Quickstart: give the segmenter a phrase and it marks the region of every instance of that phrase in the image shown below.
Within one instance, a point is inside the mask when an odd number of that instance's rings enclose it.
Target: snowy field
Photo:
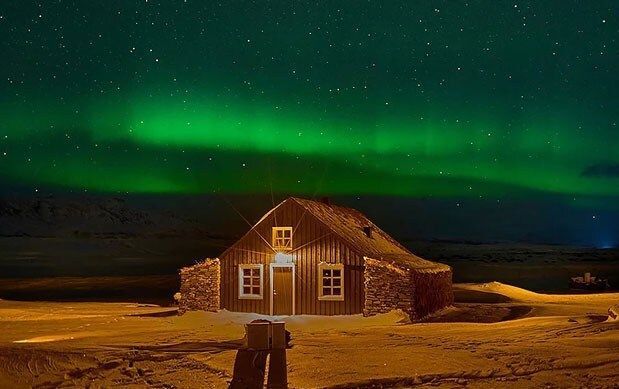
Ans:
[[[619,379],[619,322],[606,322],[608,307],[619,302],[619,294],[575,295],[543,295],[499,283],[463,284],[456,286],[457,304],[422,323],[410,323],[398,312],[367,318],[359,316],[339,317],[298,316],[285,319],[293,338],[293,347],[287,352],[289,385],[298,388],[333,387],[409,387],[414,386],[467,387],[616,387]],[[106,303],[26,302],[0,301],[0,387],[112,386],[117,385],[140,387],[228,387],[237,350],[242,343],[243,325],[258,315],[223,312],[216,313],[194,312],[178,317],[171,308],[125,303]]]

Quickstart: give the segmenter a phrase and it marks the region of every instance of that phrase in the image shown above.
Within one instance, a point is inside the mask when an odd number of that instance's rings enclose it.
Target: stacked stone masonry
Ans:
[[[382,261],[366,258],[365,263],[365,300],[364,315],[369,316],[388,312],[395,309],[401,309],[413,320],[418,320],[438,310],[453,304],[452,279],[451,270],[434,270],[426,271],[415,269],[408,269]]]
[[[180,292],[179,311],[181,314],[189,310],[218,311],[220,307],[220,261],[217,259],[208,259],[203,262],[197,264],[193,266],[182,268],[180,272],[181,284]]]

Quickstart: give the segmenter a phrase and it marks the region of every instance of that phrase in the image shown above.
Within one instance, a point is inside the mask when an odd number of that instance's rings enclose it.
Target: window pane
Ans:
[[[341,295],[341,288],[333,288],[332,291],[333,291],[333,295]]]
[[[243,294],[250,294],[251,292],[251,287],[247,286],[244,286],[243,289]]]
[[[323,294],[324,296],[331,295],[331,289],[329,288],[323,288]]]
[[[329,278],[323,278],[323,286],[331,286],[331,279]]]
[[[287,249],[292,248],[292,243],[291,239],[292,235],[292,227],[273,227],[272,232],[272,240],[274,248],[278,249]]]
[[[260,295],[260,288],[259,286],[257,287],[254,286],[252,289],[252,294],[259,295]]]
[[[251,278],[249,277],[243,277],[243,285],[250,285],[251,283]]]
[[[256,268],[252,269],[252,275],[255,277],[259,277],[260,275],[260,270],[259,268]]]
[[[243,271],[243,275],[246,276],[250,276],[251,274],[251,269],[247,268],[244,268]]]
[[[335,286],[341,286],[341,278],[334,278],[332,281],[332,285]]]
[[[331,270],[329,269],[323,269],[322,271],[323,277],[330,277],[331,275]]]
[[[341,277],[341,270],[339,269],[333,269],[333,277]]]
[[[260,283],[260,278],[252,278],[252,285],[258,285],[259,287]]]

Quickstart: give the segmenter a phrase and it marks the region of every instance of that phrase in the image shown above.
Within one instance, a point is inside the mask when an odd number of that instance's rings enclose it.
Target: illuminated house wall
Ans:
[[[369,315],[386,311],[390,308],[400,308],[397,299],[409,300],[407,312],[412,318],[420,316],[413,307],[421,301],[428,301],[422,308],[424,315],[452,303],[451,270],[448,266],[422,259],[411,253],[358,211],[322,202],[295,198],[289,198],[264,215],[245,235],[219,256],[220,264],[220,307],[230,311],[278,314],[272,310],[272,266],[287,266],[294,269],[294,286],[290,290],[293,295],[294,314],[331,315],[364,314]],[[405,269],[402,274],[406,279],[397,285],[409,285],[409,287],[389,290],[387,281],[382,281],[380,267],[366,268],[366,260]],[[261,293],[250,298],[242,296],[242,275],[243,267],[261,268]],[[292,248],[284,251],[273,248],[273,227],[293,227]],[[336,281],[341,285],[342,296],[325,296],[325,269],[340,269],[343,278]],[[436,289],[436,285],[442,285],[433,293],[441,296],[430,300],[425,299],[425,290],[415,289],[416,279],[412,274],[427,273],[423,278],[424,284]],[[193,289],[181,286],[182,294],[192,293],[194,301],[196,295]],[[372,290],[372,301],[368,306],[366,290]],[[368,277],[373,277],[372,288],[367,289]],[[374,292],[383,288],[382,294]],[[326,281],[335,284],[335,279]]]

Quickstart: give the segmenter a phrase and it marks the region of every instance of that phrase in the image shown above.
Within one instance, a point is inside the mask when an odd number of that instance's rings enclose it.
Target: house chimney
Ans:
[[[363,229],[364,232],[368,238],[372,238],[372,233],[373,227],[371,226],[364,226]]]
[[[328,197],[322,197],[320,201],[321,202],[326,205],[330,206],[331,204],[331,199]]]

